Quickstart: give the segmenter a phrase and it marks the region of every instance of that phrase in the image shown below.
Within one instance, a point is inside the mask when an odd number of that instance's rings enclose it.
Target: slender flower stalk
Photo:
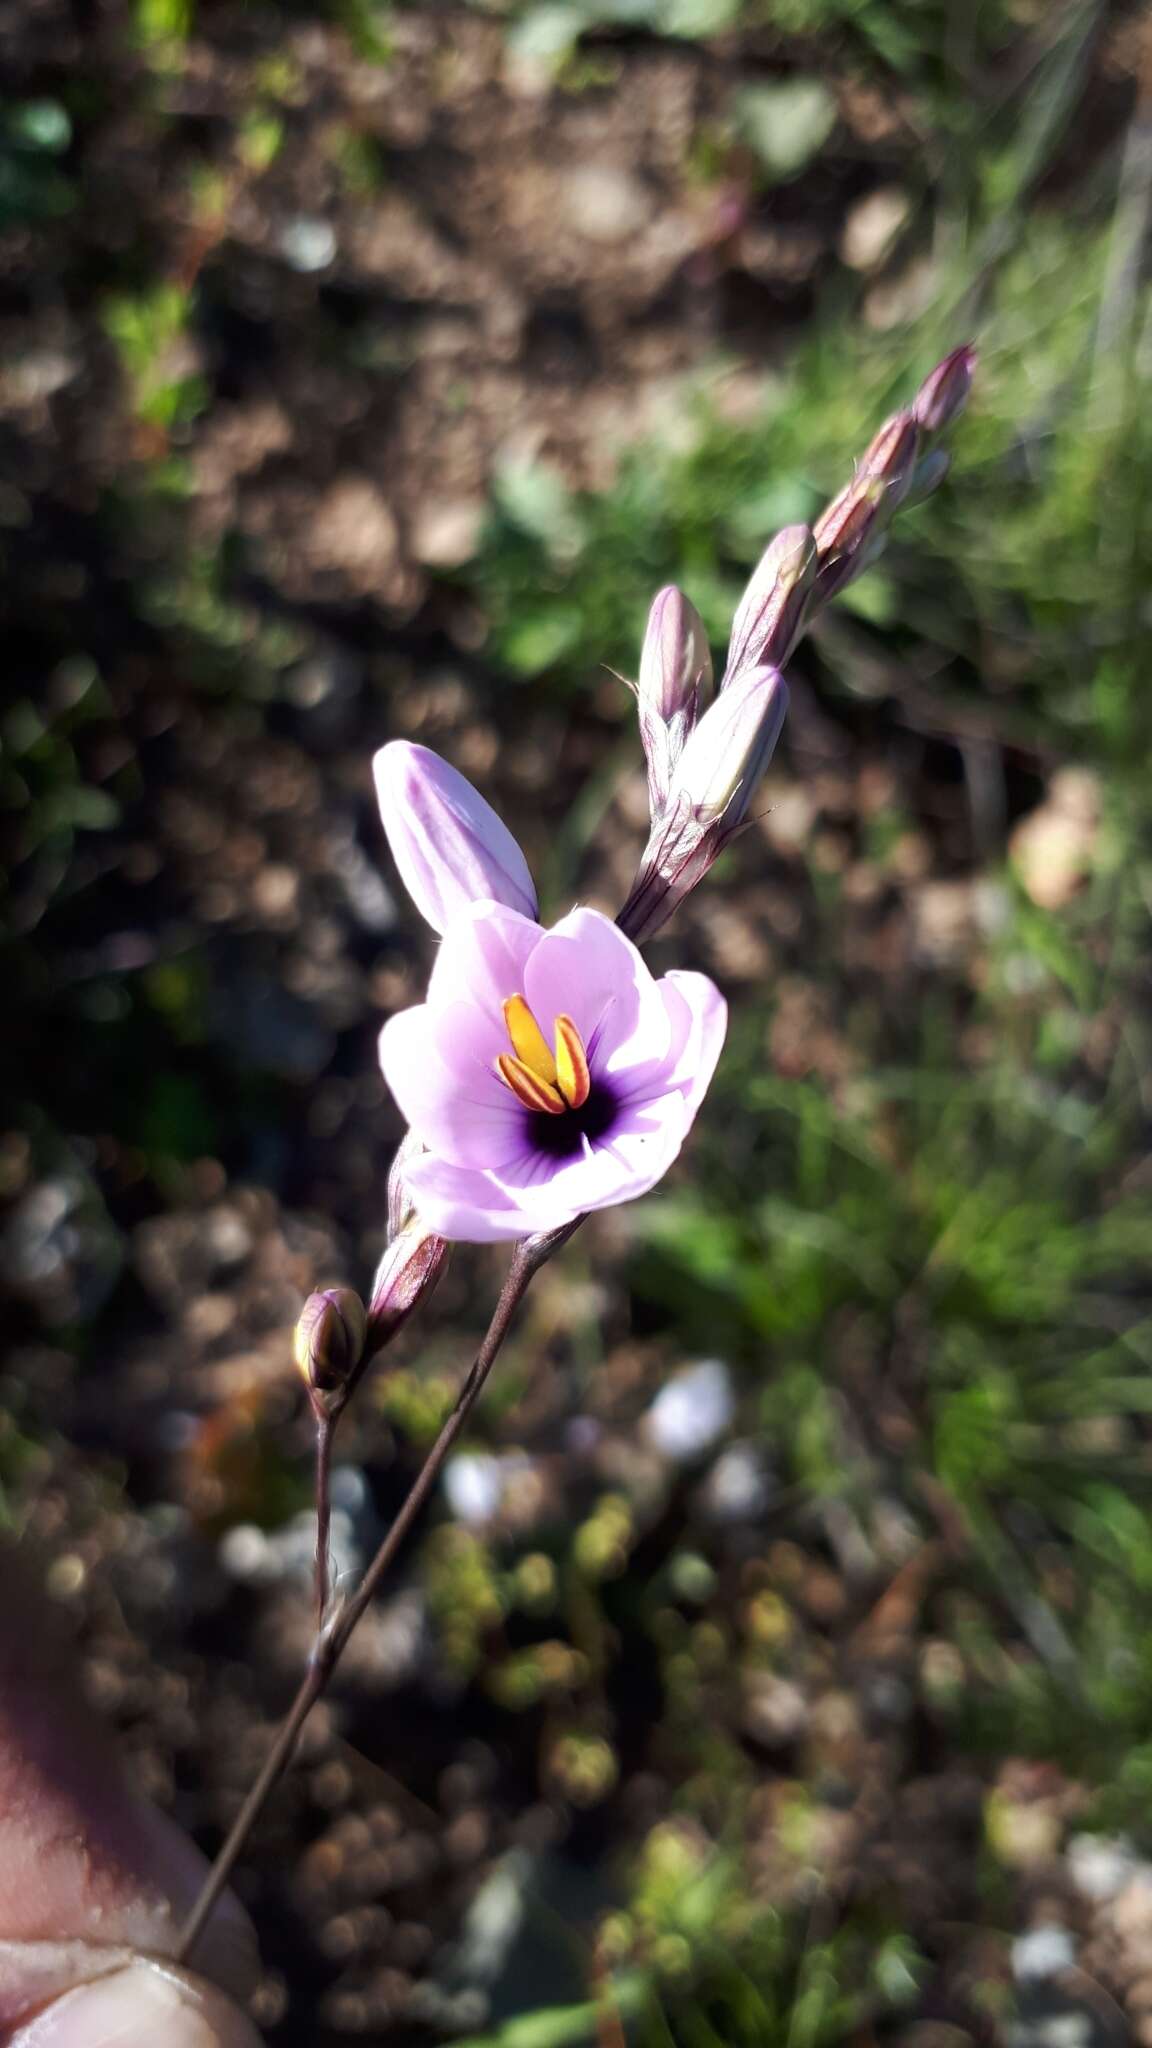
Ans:
[[[263,1766],[205,1880],[181,1933],[173,1960],[179,1964],[191,1960],[198,1941],[269,1798],[289,1764],[308,1716],[327,1688],[354,1631],[375,1596],[430,1495],[447,1458],[484,1387],[532,1277],[577,1228],[575,1222],[562,1231],[517,1245],[495,1310],[479,1350],[445,1422],[401,1508],[354,1593],[319,1627],[303,1678]]]
[[[316,1522],[315,1585],[318,1625],[322,1625],[329,1601],[330,1474],[334,1431],[353,1382],[362,1367],[367,1331],[367,1315],[359,1296],[346,1287],[315,1291],[307,1300],[296,1327],[294,1343],[295,1359],[307,1385],[315,1430],[315,1486]]]

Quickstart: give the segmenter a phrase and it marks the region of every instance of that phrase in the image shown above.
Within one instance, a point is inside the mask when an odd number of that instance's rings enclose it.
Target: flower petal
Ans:
[[[668,1051],[670,1022],[654,981],[638,950],[605,915],[582,907],[571,912],[541,937],[525,968],[524,992],[545,1036],[551,1035],[557,1015],[570,1016],[584,1043],[593,1075],[605,1075],[639,1059],[658,1059]]]
[[[541,1199],[540,1191],[530,1186],[516,1188],[503,1185],[490,1174],[457,1166],[437,1157],[425,1156],[413,1164],[409,1177],[422,1219],[439,1235],[454,1241],[475,1243],[509,1241],[556,1228],[571,1220],[574,1215]]]
[[[452,918],[477,899],[493,899],[533,919],[538,907],[531,875],[519,845],[492,808],[457,770],[427,747],[396,740],[377,752],[373,765],[382,820],[397,867],[415,905],[436,931],[443,931]]]
[[[726,1035],[728,1014],[727,1003],[715,984],[704,974],[686,970],[670,970],[657,985],[669,1011],[673,1041],[670,1085],[680,1088],[687,1110],[685,1129],[689,1127],[712,1080]]]
[[[491,1021],[500,1041],[492,1055],[509,1047],[503,1005],[507,998],[524,990],[527,962],[545,936],[538,923],[488,898],[469,906],[447,925],[429,982],[428,1004],[436,1009],[457,1002],[481,1010]]]
[[[463,1166],[496,1167],[517,1162],[525,1151],[524,1111],[496,1076],[468,1061],[454,1067],[445,1060],[437,1040],[438,1017],[427,1004],[398,1013],[386,1022],[378,1042],[384,1078],[415,1135],[436,1156]]]

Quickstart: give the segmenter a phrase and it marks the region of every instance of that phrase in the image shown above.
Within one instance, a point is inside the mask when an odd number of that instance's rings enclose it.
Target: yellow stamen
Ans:
[[[551,1051],[524,994],[517,994],[503,1001],[503,1011],[510,1041],[517,1058],[545,1084],[555,1084],[557,1077],[557,1067]]]
[[[586,1051],[581,1035],[573,1021],[567,1014],[561,1014],[555,1018],[555,1068],[558,1087],[567,1105],[572,1108],[579,1108],[587,1101],[590,1091],[590,1073]]]
[[[500,1077],[524,1106],[532,1110],[555,1114],[563,1113],[567,1105],[558,1088],[550,1082],[544,1080],[523,1060],[504,1053],[497,1058],[496,1065]]]

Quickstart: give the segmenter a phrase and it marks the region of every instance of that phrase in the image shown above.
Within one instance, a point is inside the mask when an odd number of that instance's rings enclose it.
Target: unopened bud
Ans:
[[[413,1211],[403,1228],[389,1240],[375,1275],[367,1317],[367,1351],[373,1355],[387,1344],[421,1301],[433,1291],[446,1268],[450,1250],[449,1242],[429,1231]]]
[[[322,1401],[342,1394],[357,1371],[364,1354],[367,1323],[365,1307],[358,1294],[344,1287],[316,1291],[308,1297],[296,1326],[294,1348],[296,1362],[314,1399]]]
[[[970,392],[976,361],[976,351],[972,345],[966,344],[954,350],[935,367],[919,390],[912,407],[913,416],[925,435],[935,437],[947,428],[963,408]]]
[[[641,698],[662,721],[672,720],[693,704],[702,685],[711,680],[711,656],[703,624],[693,604],[676,586],[667,586],[659,592],[651,604],[641,657],[638,689]]]
[[[821,604],[840,591],[860,573],[864,550],[883,532],[908,491],[917,465],[921,435],[911,413],[904,411],[887,421],[869,446],[852,481],[828,506],[813,529],[819,556],[817,598]]]
[[[657,594],[650,609],[640,663],[637,696],[640,731],[647,764],[651,805],[654,815],[662,809],[673,770],[700,712],[701,695],[712,679],[712,661],[703,624],[693,605],[676,586],[668,586]]]
[[[699,722],[684,749],[671,787],[669,809],[708,819],[722,816],[729,827],[739,822],[779,738],[788,703],[788,690],[779,671],[768,666],[744,671],[730,682]]]
[[[722,690],[728,688],[744,669],[768,665],[781,667],[802,631],[807,603],[816,577],[817,557],[814,535],[806,525],[794,525],[779,532],[765,551],[752,574],[734,618]]]

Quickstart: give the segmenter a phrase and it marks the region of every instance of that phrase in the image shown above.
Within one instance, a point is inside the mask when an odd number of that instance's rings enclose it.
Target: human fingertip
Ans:
[[[156,2048],[159,2041],[167,2048],[260,2048],[259,2039],[250,2022],[222,1992],[163,1963],[143,1959],[75,1989],[20,2027],[11,2039],[10,2048]]]

